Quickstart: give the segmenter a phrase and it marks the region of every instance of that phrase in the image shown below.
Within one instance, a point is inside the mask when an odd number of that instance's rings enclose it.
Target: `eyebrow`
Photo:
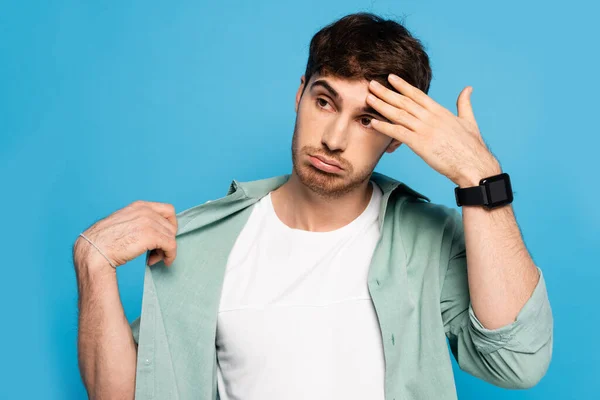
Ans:
[[[327,90],[334,99],[341,104],[344,102],[338,92],[324,79],[318,79],[311,84],[310,89],[311,91],[316,87],[320,86]],[[382,115],[376,110],[372,106],[367,105],[362,107],[357,110],[360,112],[374,114],[378,119],[386,122],[390,121]]]

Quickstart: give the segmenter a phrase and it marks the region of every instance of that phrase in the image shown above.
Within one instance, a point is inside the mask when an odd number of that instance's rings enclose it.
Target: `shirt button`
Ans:
[[[148,366],[148,365],[152,364],[151,363],[150,359],[145,359],[144,364]]]

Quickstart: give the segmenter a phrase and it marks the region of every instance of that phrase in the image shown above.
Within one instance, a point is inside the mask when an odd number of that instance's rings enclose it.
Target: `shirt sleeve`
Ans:
[[[538,266],[539,280],[531,296],[519,312],[515,321],[497,329],[486,329],[476,316],[471,305],[467,274],[467,263],[462,215],[455,209],[451,209],[450,225],[452,234],[449,257],[444,262],[447,267],[442,287],[440,300],[442,319],[451,350],[461,370],[497,386],[514,389],[523,389],[535,386],[546,373],[552,356],[553,338],[553,318],[542,271]]]
[[[132,333],[135,343],[139,345],[139,335],[140,321],[141,317],[139,317],[129,324],[132,331]]]

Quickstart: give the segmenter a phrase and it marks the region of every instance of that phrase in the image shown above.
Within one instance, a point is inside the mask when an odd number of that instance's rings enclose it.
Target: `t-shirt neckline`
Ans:
[[[376,190],[379,190],[376,184],[372,181],[370,181],[373,190],[368,204],[360,215],[359,215],[353,220],[347,224],[337,229],[330,231],[317,232],[294,228],[290,227],[280,220],[280,219],[275,212],[270,191],[267,195],[266,203],[269,209],[269,213],[277,226],[288,233],[309,237],[326,238],[342,235],[358,226],[371,214],[372,210],[376,205],[376,200],[379,196],[376,195]]]

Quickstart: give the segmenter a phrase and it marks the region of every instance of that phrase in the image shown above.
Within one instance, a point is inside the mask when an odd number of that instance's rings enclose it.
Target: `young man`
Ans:
[[[482,140],[472,112],[469,86],[458,96],[458,117],[427,96],[431,75],[428,58],[418,41],[401,25],[364,12],[347,16],[319,31],[311,40],[309,60],[296,95],[296,119],[292,143],[292,174],[249,182],[233,181],[226,196],[175,214],[171,205],[138,201],[90,227],[76,242],[74,253],[80,291],[80,361],[82,376],[91,397],[133,396],[137,399],[457,399],[446,338],[461,369],[503,388],[530,388],[546,373],[551,358],[553,321],[543,276],[525,249],[511,206],[510,182]],[[403,142],[457,186],[457,204],[465,205],[462,217],[455,209],[431,203],[428,198],[398,181],[373,170],[384,153],[396,150]],[[128,328],[118,296],[115,268],[151,249],[147,256],[142,313]]]

